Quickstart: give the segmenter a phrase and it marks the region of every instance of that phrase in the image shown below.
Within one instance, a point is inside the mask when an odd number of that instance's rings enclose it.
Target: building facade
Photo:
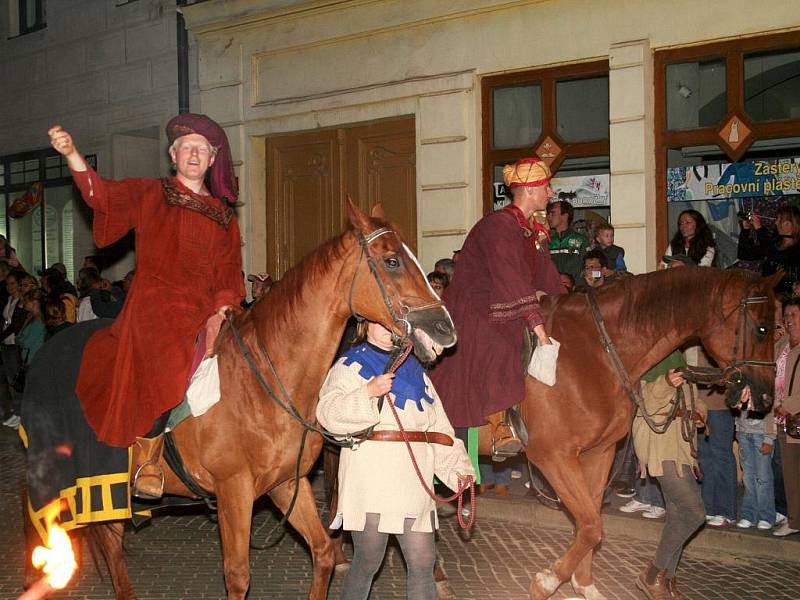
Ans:
[[[84,256],[97,253],[91,238],[91,213],[73,187],[64,161],[49,147],[48,128],[59,123],[72,134],[80,151],[88,155],[103,177],[165,176],[169,168],[164,124],[179,111],[179,51],[176,2],[172,0],[6,0],[0,3],[0,126],[0,232],[8,237],[26,268],[33,271],[61,260],[74,278]],[[106,252],[109,279],[121,278],[133,265],[131,238]],[[196,55],[192,45],[184,47],[185,63],[191,65],[184,77],[185,104],[197,103]],[[20,209],[19,198],[29,201]]]
[[[343,226],[341,204],[348,195],[367,209],[381,199],[427,267],[460,247],[469,228],[489,210],[503,203],[503,189],[496,176],[502,164],[535,153],[554,165],[566,196],[575,200],[586,220],[609,217],[633,273],[654,269],[674,228],[676,194],[667,195],[667,179],[706,164],[734,164],[760,157],[781,160],[800,154],[799,136],[800,14],[781,2],[646,0],[232,0],[201,3],[185,9],[187,24],[198,43],[201,109],[225,124],[232,142],[242,189],[246,261],[280,274],[305,251]],[[742,203],[733,193],[730,210],[735,214]]]

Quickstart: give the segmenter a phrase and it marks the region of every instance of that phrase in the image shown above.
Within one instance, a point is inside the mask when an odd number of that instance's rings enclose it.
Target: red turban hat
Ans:
[[[184,113],[176,116],[169,121],[166,127],[166,131],[170,144],[180,137],[191,134],[199,134],[206,138],[216,151],[215,161],[210,170],[209,181],[212,194],[216,197],[225,200],[233,205],[238,200],[238,186],[233,167],[230,146],[224,130],[220,125],[206,115],[189,113]]]

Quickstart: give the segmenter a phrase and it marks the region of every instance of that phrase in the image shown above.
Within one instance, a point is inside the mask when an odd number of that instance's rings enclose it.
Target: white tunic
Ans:
[[[390,441],[365,441],[355,449],[342,448],[339,470],[339,487],[338,514],[331,527],[342,525],[345,530],[363,531],[367,512],[381,515],[377,530],[383,533],[403,534],[405,518],[415,518],[412,532],[432,532],[430,515],[433,510],[435,525],[438,529],[434,502],[424,490],[415,472],[405,443]],[[359,373],[360,367],[356,362],[346,366],[341,358],[331,369],[321,390],[317,413],[318,420],[330,432],[342,435],[360,430],[378,422],[375,430],[399,430],[388,402],[384,402],[380,417],[377,410],[378,398],[369,396],[366,390],[367,382]],[[454,439],[454,446],[413,442],[411,446],[425,481],[432,487],[434,475],[453,490],[457,489],[457,474],[474,475],[473,467],[461,441],[455,438],[453,429],[430,380],[424,374],[424,380],[433,403],[422,402],[423,410],[419,411],[415,402],[407,401],[403,410],[396,410],[406,431],[428,431],[445,433]]]

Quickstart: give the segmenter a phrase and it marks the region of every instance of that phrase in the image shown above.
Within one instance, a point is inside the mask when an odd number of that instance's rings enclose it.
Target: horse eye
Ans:
[[[386,256],[383,260],[385,267],[389,270],[394,270],[400,267],[401,263],[399,258],[396,256]]]

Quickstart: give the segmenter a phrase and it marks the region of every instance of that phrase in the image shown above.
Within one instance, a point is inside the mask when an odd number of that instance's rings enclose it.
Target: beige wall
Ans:
[[[403,115],[416,116],[417,135],[419,247],[421,261],[426,268],[461,245],[467,230],[481,216],[481,178],[480,78],[484,75],[609,57],[612,215],[630,267],[637,273],[655,267],[652,51],[657,49],[800,27],[800,13],[786,10],[785,2],[765,1],[756,7],[748,0],[648,0],[451,0],[445,1],[419,0],[232,0],[202,3],[185,9],[187,23],[199,41],[201,109],[225,123],[233,141],[245,202],[242,218],[246,239],[245,260],[251,271],[264,266],[264,136]]]

